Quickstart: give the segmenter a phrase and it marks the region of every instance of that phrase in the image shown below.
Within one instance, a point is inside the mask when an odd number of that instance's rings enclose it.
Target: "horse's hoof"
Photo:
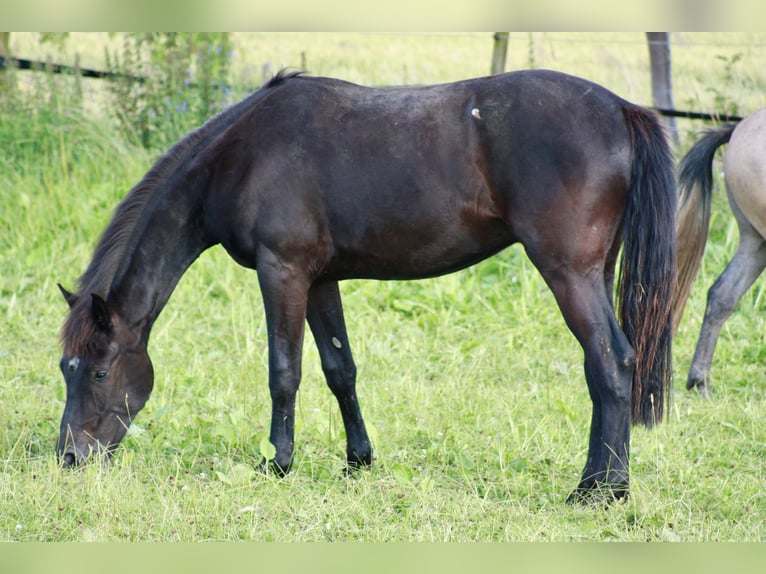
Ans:
[[[572,506],[576,504],[589,507],[603,507],[608,506],[616,502],[627,500],[629,493],[628,485],[613,485],[595,484],[588,487],[578,487],[567,497],[566,503]]]
[[[368,449],[361,454],[353,451],[347,454],[346,463],[347,463],[347,467],[350,472],[354,472],[360,469],[371,467],[373,458],[371,449]]]
[[[588,491],[584,489],[577,488],[571,493],[569,495],[566,500],[566,504],[570,505],[581,504],[585,504],[585,500],[587,499],[587,495]]]
[[[705,377],[694,376],[690,375],[687,381],[686,386],[687,390],[691,391],[695,389],[698,391],[700,396],[707,399],[712,397],[709,383],[707,382]]]
[[[357,476],[361,472],[365,470],[370,468],[372,461],[355,459],[348,459],[345,466],[343,471],[343,475],[347,477],[352,477]]]
[[[284,468],[273,459],[268,461],[264,457],[256,467],[256,470],[263,474],[273,474],[280,478],[286,477],[290,470],[290,465],[285,465]]]

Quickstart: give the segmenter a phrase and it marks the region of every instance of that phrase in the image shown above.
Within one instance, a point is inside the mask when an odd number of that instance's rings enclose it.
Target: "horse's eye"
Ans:
[[[107,377],[109,372],[108,370],[96,370],[93,376],[93,380],[98,383],[100,383],[104,381]]]

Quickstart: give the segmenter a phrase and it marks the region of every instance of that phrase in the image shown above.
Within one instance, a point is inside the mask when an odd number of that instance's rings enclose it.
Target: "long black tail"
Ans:
[[[623,111],[632,141],[633,157],[628,202],[624,220],[621,271],[618,289],[622,327],[636,354],[632,400],[632,422],[650,426],[662,420],[672,376],[672,298],[675,281],[675,228],[676,194],[673,157],[659,118],[652,112],[637,106],[627,105]]]
[[[674,332],[676,331],[700,265],[704,252],[710,226],[713,185],[712,164],[717,148],[729,141],[737,124],[729,124],[718,128],[708,130],[689,150],[679,163],[679,200],[676,229],[678,257],[678,279],[673,300]]]

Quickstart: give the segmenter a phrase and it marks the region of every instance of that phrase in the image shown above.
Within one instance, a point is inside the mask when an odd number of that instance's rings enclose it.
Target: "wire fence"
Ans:
[[[557,67],[565,68],[572,67],[568,59],[574,47],[585,47],[598,58],[614,60],[614,68],[625,76],[629,75],[627,58],[647,58],[648,44],[644,34],[614,34],[531,32],[511,32],[508,36],[507,50],[508,68]],[[718,65],[727,83],[734,84],[736,59],[738,54],[747,54],[750,60],[762,61],[766,56],[766,34],[718,34],[672,33],[672,46],[675,67],[675,55],[700,54],[692,57]],[[712,91],[714,105],[705,105],[706,109],[696,109],[691,97],[679,101],[684,104],[673,108],[662,107],[654,108],[661,114],[667,117],[719,122],[737,122],[744,116],[738,110],[752,110],[753,104],[738,101],[734,86],[713,84],[701,94],[708,97]],[[110,80],[119,79],[141,82],[145,81],[144,77],[89,67],[28,58],[4,58],[0,55],[0,69],[12,66],[21,71],[47,71],[53,74],[75,74],[85,78]],[[358,36],[406,42],[411,39],[443,40],[486,46],[486,68],[489,72],[492,53],[491,33],[366,33]],[[253,74],[248,83],[248,88],[254,88],[277,69],[269,62],[263,62],[258,74]],[[751,82],[752,92],[758,92],[761,77]],[[688,66],[679,66],[679,76],[688,75]],[[301,52],[299,64],[306,64],[307,51]],[[606,85],[611,85],[597,77],[593,80]],[[640,101],[649,104],[642,91]],[[195,87],[193,82],[187,82],[187,87]],[[699,101],[711,98],[699,97]],[[309,59],[315,55],[309,52]],[[631,51],[627,57],[625,50]],[[648,74],[648,61],[645,65]]]
[[[78,75],[85,78],[113,80],[120,79],[143,83],[146,77],[130,75],[109,71],[98,70],[76,66],[18,58],[7,58],[0,55],[0,70],[7,69],[11,66],[18,70],[44,72],[54,74],[63,74]],[[737,122],[742,120],[743,116],[720,112],[702,112],[664,108],[649,106],[663,116],[699,120],[721,122]],[[186,87],[195,88],[196,84],[192,82],[187,82]]]

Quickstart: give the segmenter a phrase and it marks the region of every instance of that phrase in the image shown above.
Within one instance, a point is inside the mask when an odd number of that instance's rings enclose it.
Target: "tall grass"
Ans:
[[[155,153],[125,142],[108,116],[89,112],[64,88],[53,94],[42,87],[26,114],[4,114],[0,123],[0,323],[0,540],[291,540],[517,540],[526,541],[763,540],[766,511],[763,458],[766,453],[763,304],[759,282],[724,328],[713,370],[715,399],[707,402],[676,385],[670,419],[654,431],[636,428],[632,436],[631,499],[607,509],[572,508],[562,503],[577,481],[586,455],[591,406],[583,378],[581,350],[568,331],[546,286],[518,246],[459,274],[420,282],[347,282],[342,285],[350,337],[359,369],[359,396],[377,455],[373,468],[350,478],[343,477],[344,433],[336,403],[325,386],[316,350],[307,338],[296,424],[296,469],[283,480],[254,471],[269,420],[265,323],[255,274],[235,265],[220,248],[204,253],[184,277],[154,328],[150,350],[156,369],[156,388],[110,467],[90,466],[72,472],[59,469],[52,451],[65,395],[58,367],[58,330],[68,310],[54,283],[74,285],[116,203],[147,170]],[[242,35],[234,46],[257,71],[267,59],[274,67],[299,63],[303,51],[311,71],[372,83],[433,82],[480,74],[489,66],[489,44],[475,37],[308,35]],[[618,93],[629,94],[646,80],[635,35],[599,37],[592,44],[583,36],[534,35],[535,65],[559,68],[604,82]],[[736,246],[736,231],[721,191],[717,193],[710,245],[675,346],[676,379],[683,382],[703,313],[705,290]],[[723,93],[709,62],[696,46],[689,62],[677,50],[677,85],[699,83],[698,102],[714,101],[704,82]],[[729,67],[740,80],[726,97],[745,108],[761,98],[759,61],[745,57]],[[735,35],[726,46],[705,44],[706,54],[757,51]],[[529,36],[520,38],[527,58]]]

